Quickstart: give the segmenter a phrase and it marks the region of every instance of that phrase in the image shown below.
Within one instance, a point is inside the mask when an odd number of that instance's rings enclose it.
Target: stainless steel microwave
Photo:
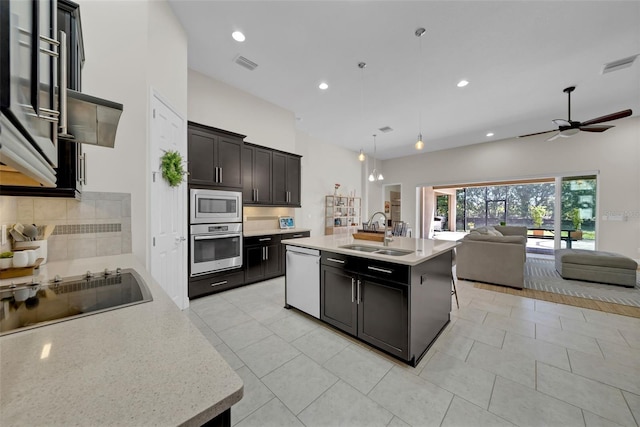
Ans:
[[[190,189],[190,224],[226,223],[242,222],[242,193],[240,192],[218,190],[196,189]]]

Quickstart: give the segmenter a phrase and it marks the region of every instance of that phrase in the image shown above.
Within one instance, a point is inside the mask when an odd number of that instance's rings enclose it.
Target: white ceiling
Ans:
[[[299,129],[326,142],[354,150],[374,151],[372,134],[377,133],[378,157],[385,159],[415,154],[414,144],[419,130],[420,111],[426,152],[554,129],[552,118],[567,118],[567,97],[561,90],[570,85],[578,86],[572,97],[572,119],[582,121],[629,108],[640,114],[640,58],[629,68],[602,75],[603,64],[640,53],[640,1],[583,1],[216,1],[168,0],[188,35],[188,67],[294,112]],[[252,72],[233,62],[238,53],[260,65]],[[241,44],[230,38],[233,30],[242,30],[247,40]],[[421,40],[413,34],[419,26],[427,29]],[[455,86],[461,78],[471,81],[464,89]],[[325,92],[317,88],[322,80],[331,85]],[[387,125],[395,130],[385,134],[377,130]],[[356,65],[362,61],[368,64],[363,72]],[[485,137],[487,131],[496,134],[491,138]]]

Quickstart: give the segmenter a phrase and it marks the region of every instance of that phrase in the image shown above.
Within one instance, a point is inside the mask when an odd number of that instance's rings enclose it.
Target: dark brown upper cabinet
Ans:
[[[301,191],[301,156],[282,152],[274,151],[272,156],[273,174],[272,172],[273,205],[299,207],[301,206],[301,199],[300,195]]]
[[[262,147],[253,145],[245,142],[243,150],[243,203],[247,205],[272,205],[272,190],[271,186],[272,166],[272,150]]]
[[[80,199],[83,185],[86,181],[86,158],[82,151],[82,145],[59,136],[57,142],[56,187],[27,186],[29,184],[16,183],[16,185],[0,185],[0,191],[3,195],[41,197],[63,197]],[[56,39],[60,38],[60,32],[64,32],[66,36],[65,44],[58,48],[66,51],[66,64],[58,64],[62,67],[66,65],[67,88],[78,91],[82,90],[81,83],[82,69],[85,59],[79,5],[69,0],[57,0],[57,10],[54,16],[57,20],[58,35]],[[52,2],[39,2],[40,6],[49,4]],[[57,60],[61,60],[65,55],[61,55]]]
[[[212,187],[217,187],[233,189],[243,189],[243,163],[242,159],[244,135],[234,133],[188,121],[188,181],[190,185]]]

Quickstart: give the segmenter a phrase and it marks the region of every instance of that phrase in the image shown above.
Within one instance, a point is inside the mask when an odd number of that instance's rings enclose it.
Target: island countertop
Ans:
[[[458,242],[441,240],[427,239],[420,239],[405,237],[394,237],[388,246],[384,246],[383,242],[379,242],[366,240],[356,240],[350,235],[327,235],[313,237],[281,240],[283,244],[303,247],[371,259],[375,259],[403,265],[415,266],[454,248],[458,245]],[[357,244],[363,246],[374,246],[383,249],[393,249],[408,250],[413,252],[406,255],[398,256],[393,256],[342,248],[342,246]]]
[[[19,332],[0,337],[0,426],[34,425],[201,425],[225,411],[243,397],[243,381],[170,299],[132,254],[46,263],[40,270],[41,278],[79,275],[89,270],[95,272],[118,267],[135,269],[145,281],[153,297],[153,301]]]

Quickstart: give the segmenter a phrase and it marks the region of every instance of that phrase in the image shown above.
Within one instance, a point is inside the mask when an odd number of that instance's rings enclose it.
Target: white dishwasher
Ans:
[[[286,247],[286,304],[294,307],[304,312],[317,318],[320,318],[320,251],[312,249],[288,245]]]

